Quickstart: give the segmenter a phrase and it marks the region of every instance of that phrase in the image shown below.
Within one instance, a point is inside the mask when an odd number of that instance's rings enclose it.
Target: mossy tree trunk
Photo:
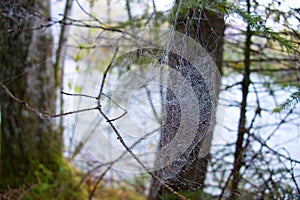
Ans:
[[[25,101],[31,106],[42,112],[46,111],[51,112],[55,112],[55,91],[53,67],[51,60],[52,48],[52,34],[50,28],[42,28],[46,23],[50,16],[50,0],[26,0],[22,1],[8,0],[0,3],[0,65],[0,80],[11,92],[15,96]],[[62,134],[57,130],[53,120],[43,118],[29,111],[22,105],[11,98],[0,89],[1,113],[1,125],[0,138],[1,142],[0,163],[0,188],[6,188],[7,186],[14,187],[18,187],[24,184],[28,184],[36,181],[37,177],[34,176],[34,172],[38,169],[39,164],[43,165],[54,172],[58,170],[62,157]]]
[[[173,10],[172,20],[177,20],[171,22],[174,26],[175,30],[191,37],[202,45],[214,59],[220,73],[222,73],[223,43],[223,39],[225,24],[223,14],[211,9],[206,9],[202,5],[201,0],[183,1],[176,0]],[[212,133],[211,131],[204,140],[199,140],[195,136],[195,147],[189,155],[187,164],[183,167],[180,172],[175,175],[173,179],[166,179],[166,174],[170,174],[170,169],[167,167],[157,172],[157,175],[175,190],[184,194],[191,192],[190,199],[201,199],[200,194],[204,187],[204,183],[207,171],[208,164],[210,157],[210,151],[212,140]],[[174,127],[174,123],[180,125],[179,120],[176,116],[180,116],[180,108],[173,107],[169,109],[165,107],[167,119],[165,123],[170,123],[172,128],[167,130],[164,129],[160,140],[161,146],[167,145],[175,136],[178,127]],[[149,197],[148,198],[149,200],[172,199],[169,192],[156,180],[152,180]],[[199,152],[203,151],[209,152],[203,157],[199,157]],[[201,135],[201,131],[206,128],[199,125],[198,131],[200,131],[197,135]],[[168,101],[176,100],[172,96],[167,94]],[[218,80],[216,80],[216,94],[218,94]],[[206,115],[206,113],[200,113],[201,116]]]

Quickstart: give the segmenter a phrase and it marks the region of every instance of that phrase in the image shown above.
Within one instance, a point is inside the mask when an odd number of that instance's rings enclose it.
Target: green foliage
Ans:
[[[261,16],[254,14],[256,13],[251,13],[249,14],[245,9],[238,7],[236,7],[232,10],[236,13],[240,15],[243,19],[245,21],[249,24],[252,29],[252,31],[258,35],[263,35],[272,40],[276,42],[281,46],[283,50],[290,52],[298,51],[298,45],[285,37],[284,37],[279,33],[275,31],[271,28],[266,25],[266,20],[264,20]]]
[[[95,199],[104,200],[144,200],[146,199],[144,195],[142,195],[131,188],[129,188],[126,186],[120,186],[115,188],[102,186],[101,188],[97,190],[95,195]]]
[[[134,186],[135,190],[136,191],[140,193],[141,194],[143,194],[145,192],[146,188],[145,186],[146,186],[150,179],[151,178],[149,174],[145,173],[143,173],[139,175],[134,177],[133,180],[130,180],[130,185]]]
[[[214,12],[220,12],[224,14],[229,14],[230,11],[233,5],[232,3],[221,0],[217,0],[213,1],[209,0],[197,0],[193,1],[189,1],[183,4],[181,4],[181,8],[180,10],[181,12],[185,12],[192,8],[198,7],[200,10],[200,8],[204,8],[208,10],[210,10]],[[178,3],[177,5],[179,5]]]
[[[208,194],[201,190],[197,190],[195,191],[185,192],[181,192],[180,194],[187,198],[191,200],[201,200],[214,199],[214,197],[213,196]],[[177,197],[173,194],[166,194],[162,196],[162,199],[165,200],[176,200],[179,198]]]
[[[51,170],[47,169],[44,165],[40,164],[37,169],[34,173],[38,182],[30,187],[30,189],[22,199],[27,200],[36,199],[40,199],[49,200],[47,199],[66,200],[87,199],[87,190],[84,190],[84,188],[79,188],[77,184],[80,180],[79,174],[74,169],[70,168],[68,163],[63,163],[60,167],[59,171],[57,173],[53,173]]]
[[[261,16],[256,13],[249,13],[246,9],[239,5],[230,2],[218,1],[201,1],[201,5],[209,9],[216,10],[222,13],[227,15],[232,14],[237,14],[248,24],[249,24],[253,32],[258,35],[262,35],[276,42],[281,46],[283,50],[285,50],[290,53],[298,51],[298,44],[289,39],[285,36],[277,32],[272,28],[267,26],[265,17]],[[296,19],[300,20],[296,15],[297,11],[296,9],[291,9],[295,12],[290,11],[286,13],[279,10],[272,8],[270,4],[269,7],[265,7],[266,12],[265,15],[270,15],[274,16],[272,21],[279,23],[281,18],[285,19],[285,20],[291,17],[295,17]],[[185,6],[193,6],[188,4]],[[291,29],[292,31],[294,32],[296,31]]]
[[[273,110],[274,113],[278,113],[282,111],[283,110],[290,109],[292,107],[296,106],[300,101],[300,90],[298,91],[297,91],[291,94],[290,98],[285,101]]]
[[[263,28],[262,34],[266,35],[269,38],[276,42],[281,46],[282,50],[286,50],[289,53],[297,52],[298,51],[298,47],[297,43],[295,43],[291,40],[287,38],[282,36],[281,34],[274,31],[270,28],[265,26]]]
[[[82,58],[79,53],[75,55],[77,56],[74,57],[74,61],[77,62],[81,60]]]

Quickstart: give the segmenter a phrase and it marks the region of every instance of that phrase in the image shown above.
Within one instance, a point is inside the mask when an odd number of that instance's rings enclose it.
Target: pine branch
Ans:
[[[291,108],[292,107],[296,106],[300,101],[300,90],[299,90],[296,92],[292,93],[289,99],[288,99],[273,110],[274,113],[278,113],[282,111],[282,110],[286,110]]]

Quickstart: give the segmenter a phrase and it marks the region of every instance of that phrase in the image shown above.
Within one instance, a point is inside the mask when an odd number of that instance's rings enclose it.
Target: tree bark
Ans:
[[[177,0],[173,9],[174,16],[172,18],[176,20],[173,24],[176,31],[183,33],[191,37],[202,45],[214,59],[219,70],[222,73],[223,37],[225,24],[224,19],[222,14],[209,10],[204,9],[200,7],[200,3],[195,1],[193,6],[187,6],[185,1],[180,2]],[[157,171],[156,174],[175,190],[181,192],[185,192],[202,191],[204,186],[205,177],[207,172],[207,168],[210,157],[209,151],[210,151],[212,140],[212,132],[210,132],[204,140],[200,139],[196,136],[194,140],[193,150],[189,152],[189,155],[183,155],[187,158],[187,164],[184,164],[180,171],[172,176],[174,178],[165,178],[167,177],[171,177],[173,167],[175,167],[176,163]],[[178,102],[170,106],[165,106],[165,114],[166,118],[164,127],[161,136],[160,147],[167,145],[175,136],[180,122],[180,106]],[[147,198],[150,200],[170,199],[168,191],[164,189],[158,181],[152,180],[149,197]],[[176,98],[170,93],[166,94],[167,102],[176,102]],[[201,135],[205,127],[205,122],[203,125],[199,125],[197,136]],[[203,121],[203,116],[207,114],[207,110],[203,109],[200,114],[199,121]],[[208,152],[203,158],[198,154],[202,152]],[[216,95],[218,92],[219,87],[216,87]],[[201,83],[201,77],[197,80]],[[197,89],[201,92],[201,87]],[[197,99],[202,99],[199,95]],[[198,195],[196,199],[200,198]]]
[[[11,91],[13,95],[23,100],[31,106],[42,112],[55,112],[55,91],[53,67],[51,60],[52,48],[52,34],[50,28],[42,28],[47,22],[50,16],[50,0],[32,0],[18,1],[8,0],[0,4],[1,15],[0,28],[0,81]],[[22,105],[14,101],[0,89],[1,105],[1,128],[0,137],[1,143],[0,162],[0,188],[6,188],[7,186],[14,187],[18,187],[22,185],[36,181],[34,174],[40,164],[53,171],[57,171],[62,158],[62,135],[56,128],[53,120],[45,119],[30,112]]]

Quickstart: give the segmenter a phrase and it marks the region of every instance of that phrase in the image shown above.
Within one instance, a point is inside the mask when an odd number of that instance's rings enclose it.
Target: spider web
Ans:
[[[215,60],[218,66],[220,67],[222,53],[221,48],[223,42],[222,31],[224,27],[223,16],[219,13],[213,11],[208,4],[202,5],[198,1],[195,5],[195,1],[177,1],[177,3],[174,7],[173,16],[173,28],[191,37],[205,48]],[[194,191],[203,188],[207,164],[209,158],[205,156],[209,151],[212,140],[211,139],[212,132],[207,135],[205,139],[195,139],[194,141],[200,148],[195,146],[189,151],[186,152],[191,156],[186,156],[183,163],[179,162],[174,162],[169,166],[160,170],[158,173],[166,182],[178,191]],[[162,188],[161,184],[154,180],[152,183],[152,187],[150,191],[150,198],[156,199],[160,195],[164,196],[167,191]],[[211,101],[211,99],[207,100],[201,99],[198,105],[205,105],[206,110],[201,110],[200,115],[207,115],[202,118],[200,116],[199,121],[203,120],[202,124],[209,119],[209,114],[214,116],[214,111],[210,112],[207,110],[211,107],[204,103]],[[200,129],[206,126],[199,124],[198,135],[204,131]],[[191,80],[199,80],[199,77],[195,77]],[[174,112],[170,112],[171,117],[175,115]],[[167,130],[168,135],[173,131]],[[214,89],[218,90],[217,83]],[[200,156],[195,156],[198,152]],[[207,74],[205,75],[209,76],[211,75]]]
[[[215,123],[215,112],[218,81],[218,76],[214,61],[218,61],[219,47],[222,42],[221,31],[224,27],[210,19],[223,19],[223,16],[208,8],[212,3],[180,0],[176,2],[174,7],[168,14],[171,18],[168,23],[173,26],[169,29],[153,29],[148,27],[155,25],[155,14],[149,16],[143,29],[135,29],[144,19],[134,19],[131,30],[126,30],[118,32],[104,30],[94,35],[88,32],[89,37],[80,40],[91,46],[95,47],[91,54],[87,48],[85,59],[70,64],[79,66],[83,73],[79,73],[73,88],[81,93],[91,96],[97,96],[106,66],[107,61],[106,57],[111,58],[111,54],[119,46],[118,55],[107,75],[104,87],[104,94],[100,102],[108,117],[113,120],[124,141],[146,166],[165,182],[177,190],[195,190],[202,186],[198,179],[198,166],[193,166],[195,161],[208,155],[212,130]],[[88,170],[97,166],[109,166],[119,171],[140,172],[145,172],[145,169],[138,165],[134,159],[126,152],[111,128],[99,115],[99,111],[95,110],[79,114],[71,119],[65,120],[65,124],[72,123],[72,130],[65,128],[77,137],[77,148],[84,144],[85,151],[81,155],[80,159],[88,158],[87,166]],[[74,99],[72,110],[76,110],[97,105],[95,99],[82,96]],[[157,183],[153,180],[154,193],[161,193],[162,183]],[[75,157],[77,149],[72,149]]]
[[[119,46],[119,52],[110,69],[105,81],[104,90],[105,95],[101,101],[106,113],[116,126],[122,137],[131,149],[147,167],[153,171],[165,182],[178,191],[192,191],[203,187],[203,177],[206,173],[199,172],[199,168],[206,169],[201,164],[202,160],[208,155],[211,143],[212,133],[215,122],[215,113],[219,74],[214,62],[218,59],[219,48],[222,43],[222,34],[223,26],[219,27],[220,23],[223,22],[223,16],[206,7],[210,4],[205,5],[206,9],[199,2],[189,1],[178,1],[171,12],[173,29],[164,29],[152,28],[134,29],[121,33],[102,32],[94,37],[98,48],[86,57],[79,65],[85,67],[85,71],[94,70],[99,62],[98,58],[105,45],[109,44],[113,47]],[[80,141],[84,141],[87,152],[92,155],[96,161],[102,164],[114,162],[112,169],[130,172],[146,172],[143,168],[126,152],[106,122],[95,112],[93,116],[89,113],[80,114],[77,120],[77,135]],[[76,84],[82,86],[82,91],[91,95],[96,95],[100,88],[101,78],[92,71],[77,79]],[[153,179],[150,193],[160,195],[164,193],[163,184]],[[76,109],[80,109],[89,104],[83,96],[74,103]],[[99,68],[104,71],[104,67]]]

